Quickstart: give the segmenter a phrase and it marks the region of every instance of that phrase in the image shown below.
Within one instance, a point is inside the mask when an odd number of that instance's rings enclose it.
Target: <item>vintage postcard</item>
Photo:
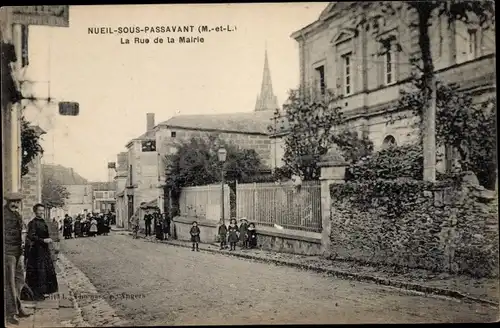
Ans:
[[[407,323],[477,323],[497,321],[499,315],[498,182],[496,131],[495,6],[493,1],[362,1],[358,2],[7,6],[0,8],[2,68],[1,87],[5,324],[9,327],[65,327]]]

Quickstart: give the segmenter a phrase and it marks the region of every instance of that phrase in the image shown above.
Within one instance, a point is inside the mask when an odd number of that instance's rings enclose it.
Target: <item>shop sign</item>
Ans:
[[[69,27],[69,5],[42,5],[40,6],[15,6],[11,7],[12,24],[33,25],[38,25],[58,27]]]

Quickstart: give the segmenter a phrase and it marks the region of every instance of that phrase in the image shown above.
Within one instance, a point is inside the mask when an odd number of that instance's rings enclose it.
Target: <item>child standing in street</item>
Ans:
[[[240,232],[240,236],[239,236],[241,243],[241,247],[244,249],[248,248],[248,230],[247,232],[248,226],[248,222],[245,217],[241,219],[242,223],[241,222],[239,230]]]
[[[90,231],[89,229],[91,236],[95,237],[96,236],[98,231],[97,226],[97,220],[94,218],[93,217],[90,223]]]
[[[254,248],[257,246],[257,236],[256,232],[255,225],[254,223],[250,223],[248,229],[248,244],[249,248],[253,249]]]
[[[236,219],[231,219],[230,222],[228,229],[228,241],[230,245],[230,251],[235,250],[236,250],[236,243],[238,242],[239,238],[239,232],[238,227],[236,223]]]
[[[191,239],[192,243],[192,251],[199,251],[200,234],[200,230],[198,226],[196,221],[194,221],[190,230]]]
[[[227,228],[224,222],[221,219],[220,224],[218,229],[218,233],[220,244],[220,248],[221,250],[225,248],[226,247],[227,229]]]

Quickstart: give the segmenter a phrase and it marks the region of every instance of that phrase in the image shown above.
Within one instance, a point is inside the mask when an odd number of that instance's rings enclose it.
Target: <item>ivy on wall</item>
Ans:
[[[40,137],[39,133],[35,130],[23,116],[21,122],[21,131],[22,153],[22,163],[21,172],[22,176],[26,175],[29,171],[29,164],[35,159],[37,155],[43,154],[43,149],[40,144]]]
[[[402,270],[406,268],[421,268],[439,272],[464,273],[477,277],[498,276],[498,230],[496,229],[497,215],[491,207],[481,203],[466,189],[460,189],[452,182],[445,183],[440,186],[442,201],[436,203],[434,186],[428,182],[406,179],[384,180],[380,179],[360,182],[348,182],[343,185],[331,185],[331,192],[334,210],[332,217],[332,251],[337,257],[373,264],[382,264],[394,266]]]

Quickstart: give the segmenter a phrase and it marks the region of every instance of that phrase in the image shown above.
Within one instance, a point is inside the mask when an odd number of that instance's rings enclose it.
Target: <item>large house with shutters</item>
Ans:
[[[328,4],[316,21],[290,35],[298,42],[300,66],[300,86],[310,86],[322,91],[330,88],[335,94],[343,96],[340,102],[350,127],[369,136],[377,150],[390,143],[405,144],[415,139],[416,135],[410,126],[412,118],[397,121],[393,124],[388,124],[386,113],[394,108],[400,94],[400,90],[406,86],[413,68],[409,58],[419,53],[418,40],[418,31],[407,24],[414,14],[412,11],[403,12],[401,16],[388,16],[378,11],[376,3],[344,2],[333,2]],[[456,22],[449,27],[446,18],[434,19],[431,29],[431,49],[438,78],[448,82],[459,83],[464,91],[473,93],[476,101],[480,102],[495,95],[496,86],[495,71],[495,29],[484,30],[478,26],[465,25],[461,22]],[[284,150],[284,137],[287,133],[286,117],[278,117],[275,122],[277,134],[273,135],[272,150],[274,166],[281,167]],[[378,24],[359,23],[361,15],[378,18]]]

